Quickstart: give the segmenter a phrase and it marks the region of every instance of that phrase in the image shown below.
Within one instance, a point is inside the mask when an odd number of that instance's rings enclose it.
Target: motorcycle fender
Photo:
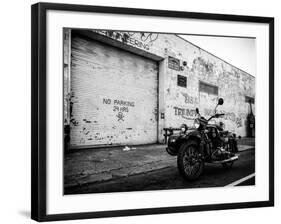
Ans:
[[[200,132],[198,131],[193,131],[189,133],[184,137],[184,141],[186,141],[193,140],[193,139],[198,141],[200,147],[199,148],[201,154],[203,154],[204,150],[204,143],[202,141],[202,137]]]
[[[186,134],[185,138],[196,137],[199,139],[201,139],[201,133],[200,132],[196,130],[197,131],[192,131]]]

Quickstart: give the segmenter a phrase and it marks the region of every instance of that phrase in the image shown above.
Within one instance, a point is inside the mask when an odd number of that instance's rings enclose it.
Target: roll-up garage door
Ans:
[[[158,114],[157,110],[158,78],[158,67],[157,62],[151,60],[112,46],[102,43],[77,35],[73,35],[71,46],[71,94],[70,98],[71,112],[71,144],[73,147],[78,146],[115,145],[138,144],[144,144],[155,143],[157,140],[157,118]]]

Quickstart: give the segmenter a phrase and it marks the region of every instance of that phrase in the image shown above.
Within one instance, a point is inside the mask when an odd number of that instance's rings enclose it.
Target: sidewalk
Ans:
[[[150,145],[131,147],[129,149],[124,147],[100,148],[96,149],[83,149],[83,150],[67,154],[64,160],[64,177],[65,187],[72,187],[90,183],[105,181],[142,173],[146,173],[155,170],[161,169],[172,166],[177,166],[176,157],[171,156],[165,151],[166,145],[154,144],[155,145]],[[254,138],[251,142],[240,139],[238,143],[239,152],[254,148]],[[249,145],[241,144],[245,142]]]
[[[240,139],[238,139],[238,145],[244,145],[255,146],[255,138],[244,137]]]
[[[238,141],[238,149],[240,152],[243,151],[250,149],[254,147],[255,147],[255,138],[250,138],[244,137],[240,139],[238,139],[237,143]]]

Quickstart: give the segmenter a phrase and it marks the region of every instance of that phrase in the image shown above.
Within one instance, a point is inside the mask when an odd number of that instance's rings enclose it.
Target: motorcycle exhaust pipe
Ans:
[[[218,164],[225,163],[238,160],[239,156],[238,158],[238,155],[232,157],[231,158],[219,161],[213,161],[212,163]]]

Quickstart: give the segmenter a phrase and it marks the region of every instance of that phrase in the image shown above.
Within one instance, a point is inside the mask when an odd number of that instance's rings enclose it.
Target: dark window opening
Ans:
[[[218,95],[218,88],[217,86],[206,83],[200,81],[199,84],[199,91],[202,92],[214,95]]]

